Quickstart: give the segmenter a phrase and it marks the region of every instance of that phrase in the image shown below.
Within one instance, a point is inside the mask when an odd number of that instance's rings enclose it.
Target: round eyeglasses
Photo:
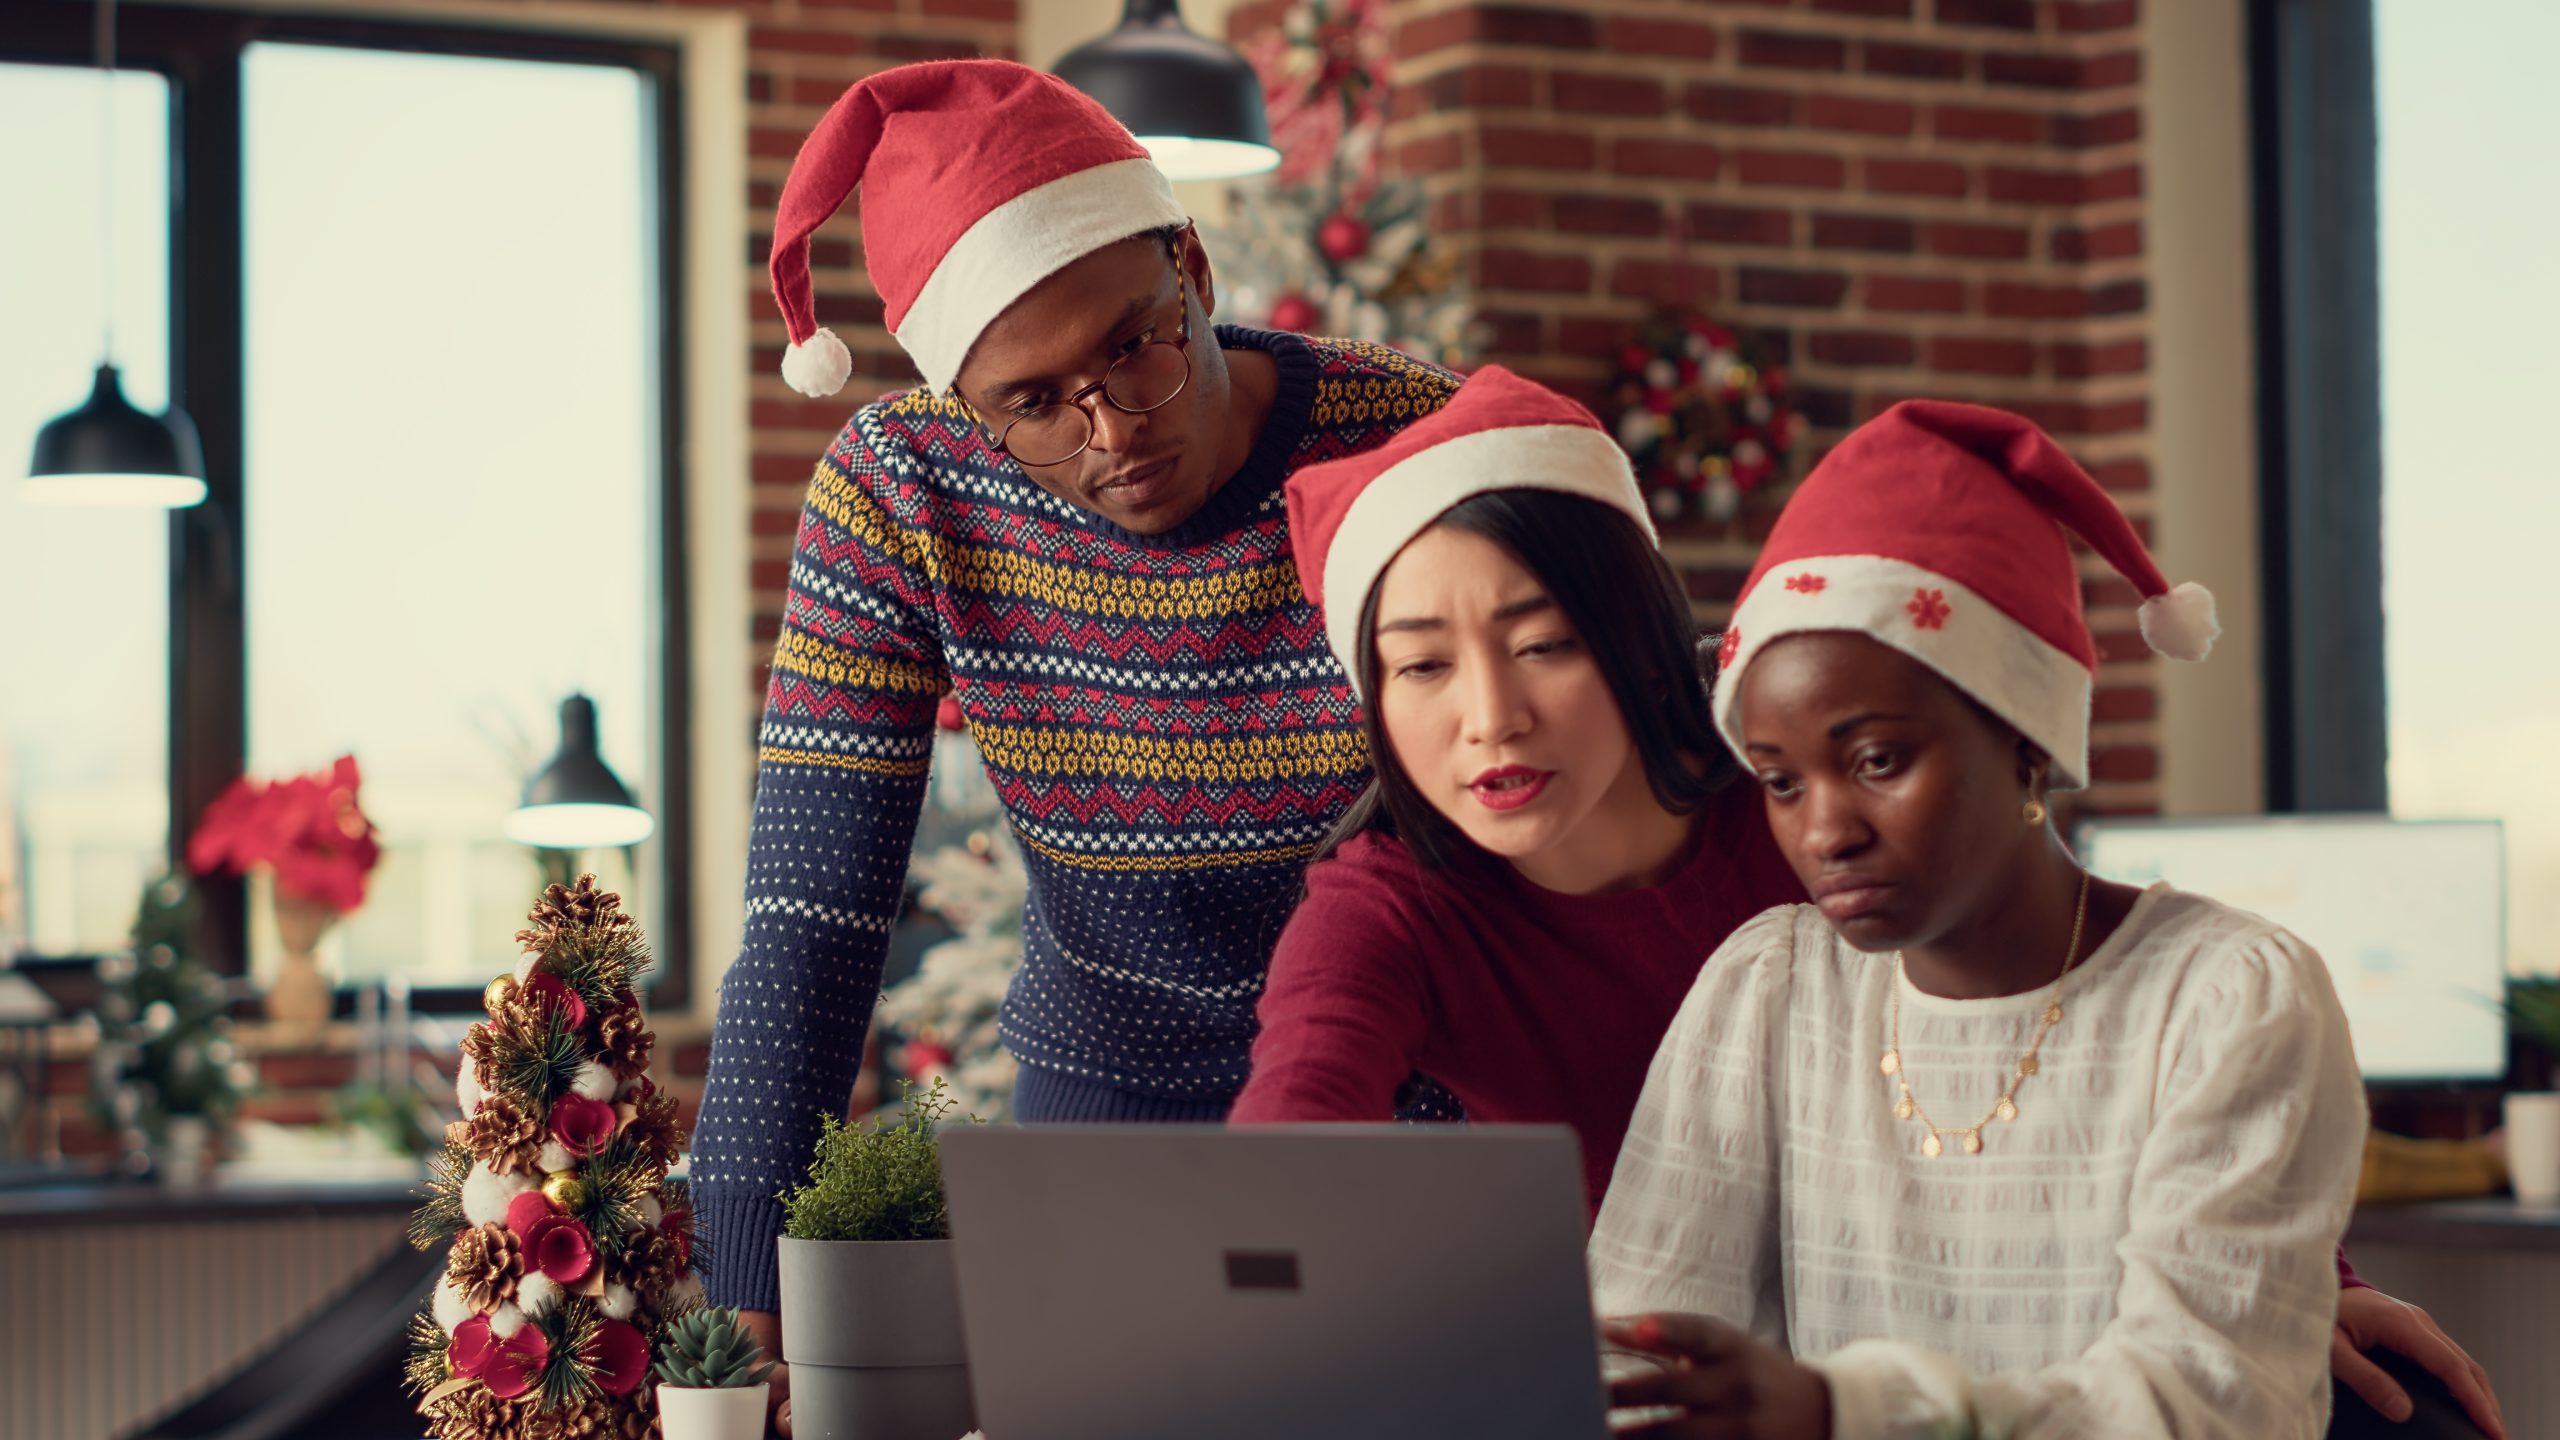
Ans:
[[[1190,339],[1187,278],[1176,264],[1177,286],[1182,315],[1181,328],[1174,337],[1149,341],[1112,362],[1101,379],[1061,399],[1013,417],[995,437],[996,447],[1022,465],[1040,467],[1060,465],[1081,455],[1091,445],[1096,425],[1095,404],[1106,403],[1127,414],[1144,414],[1163,407],[1182,393],[1192,375],[1188,351]]]

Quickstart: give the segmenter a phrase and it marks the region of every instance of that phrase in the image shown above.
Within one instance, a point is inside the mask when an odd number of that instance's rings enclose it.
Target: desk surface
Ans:
[[[2351,1259],[2358,1245],[2389,1245],[2464,1250],[2560,1252],[2560,1206],[2524,1206],[2504,1196],[2500,1197],[2362,1207],[2354,1213],[2345,1240]]]

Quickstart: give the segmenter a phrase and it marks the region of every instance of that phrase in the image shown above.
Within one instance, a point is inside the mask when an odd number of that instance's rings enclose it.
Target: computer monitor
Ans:
[[[2368,1081],[2392,1083],[2504,1079],[2507,1035],[2500,1007],[2506,979],[2503,837],[2496,821],[2399,821],[2380,816],[2344,815],[2201,820],[2092,820],[2079,827],[2079,852],[2096,876],[2139,886],[2161,881],[2262,916],[2294,932],[2323,955],[2350,1026],[2360,1066]]]

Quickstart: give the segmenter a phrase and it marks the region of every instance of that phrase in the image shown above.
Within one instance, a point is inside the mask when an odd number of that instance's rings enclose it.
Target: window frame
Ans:
[[[695,637],[689,496],[688,328],[687,133],[682,47],[670,39],[599,35],[418,18],[134,5],[118,13],[117,68],[160,73],[170,88],[170,399],[193,417],[203,446],[209,495],[200,506],[170,512],[168,758],[170,861],[179,866],[194,819],[247,765],[247,699],[244,531],[245,360],[242,57],[251,43],[276,42],[402,52],[609,66],[639,72],[651,81],[656,190],[650,198],[659,366],[656,504],[648,642],[659,664],[650,723],[659,762],[646,787],[656,824],[652,881],[664,898],[655,927],[651,1004],[672,1011],[694,1005],[695,865]],[[94,67],[90,13],[82,6],[40,6],[0,46],[5,62]],[[248,886],[240,876],[202,878],[209,966],[225,976],[248,973]],[[479,1005],[480,986],[418,986],[412,1005],[427,1011],[465,1011]],[[338,1012],[353,1013],[353,990],[340,989]]]

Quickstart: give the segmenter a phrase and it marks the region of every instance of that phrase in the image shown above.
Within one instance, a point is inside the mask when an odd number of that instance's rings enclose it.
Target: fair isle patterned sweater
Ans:
[[[954,693],[1022,846],[1029,871],[1024,960],[1003,1012],[1002,1035],[1032,1081],[1160,1104],[1164,1118],[1216,1118],[1244,1082],[1266,965],[1315,844],[1368,778],[1353,702],[1288,550],[1282,483],[1297,467],[1369,449],[1446,401],[1456,377],[1380,347],[1218,327],[1220,345],[1270,352],[1280,374],[1271,416],[1249,461],[1194,518],[1166,536],[1140,537],[1045,493],[985,443],[966,407],[923,390],[881,400],[856,413],[816,470],[800,525],[761,735],[742,951],[724,979],[692,1161],[693,1193],[713,1248],[712,1303],[775,1310],[779,1192],[804,1180],[820,1114],[841,1111],[860,1059],[921,804],[937,699]]]

